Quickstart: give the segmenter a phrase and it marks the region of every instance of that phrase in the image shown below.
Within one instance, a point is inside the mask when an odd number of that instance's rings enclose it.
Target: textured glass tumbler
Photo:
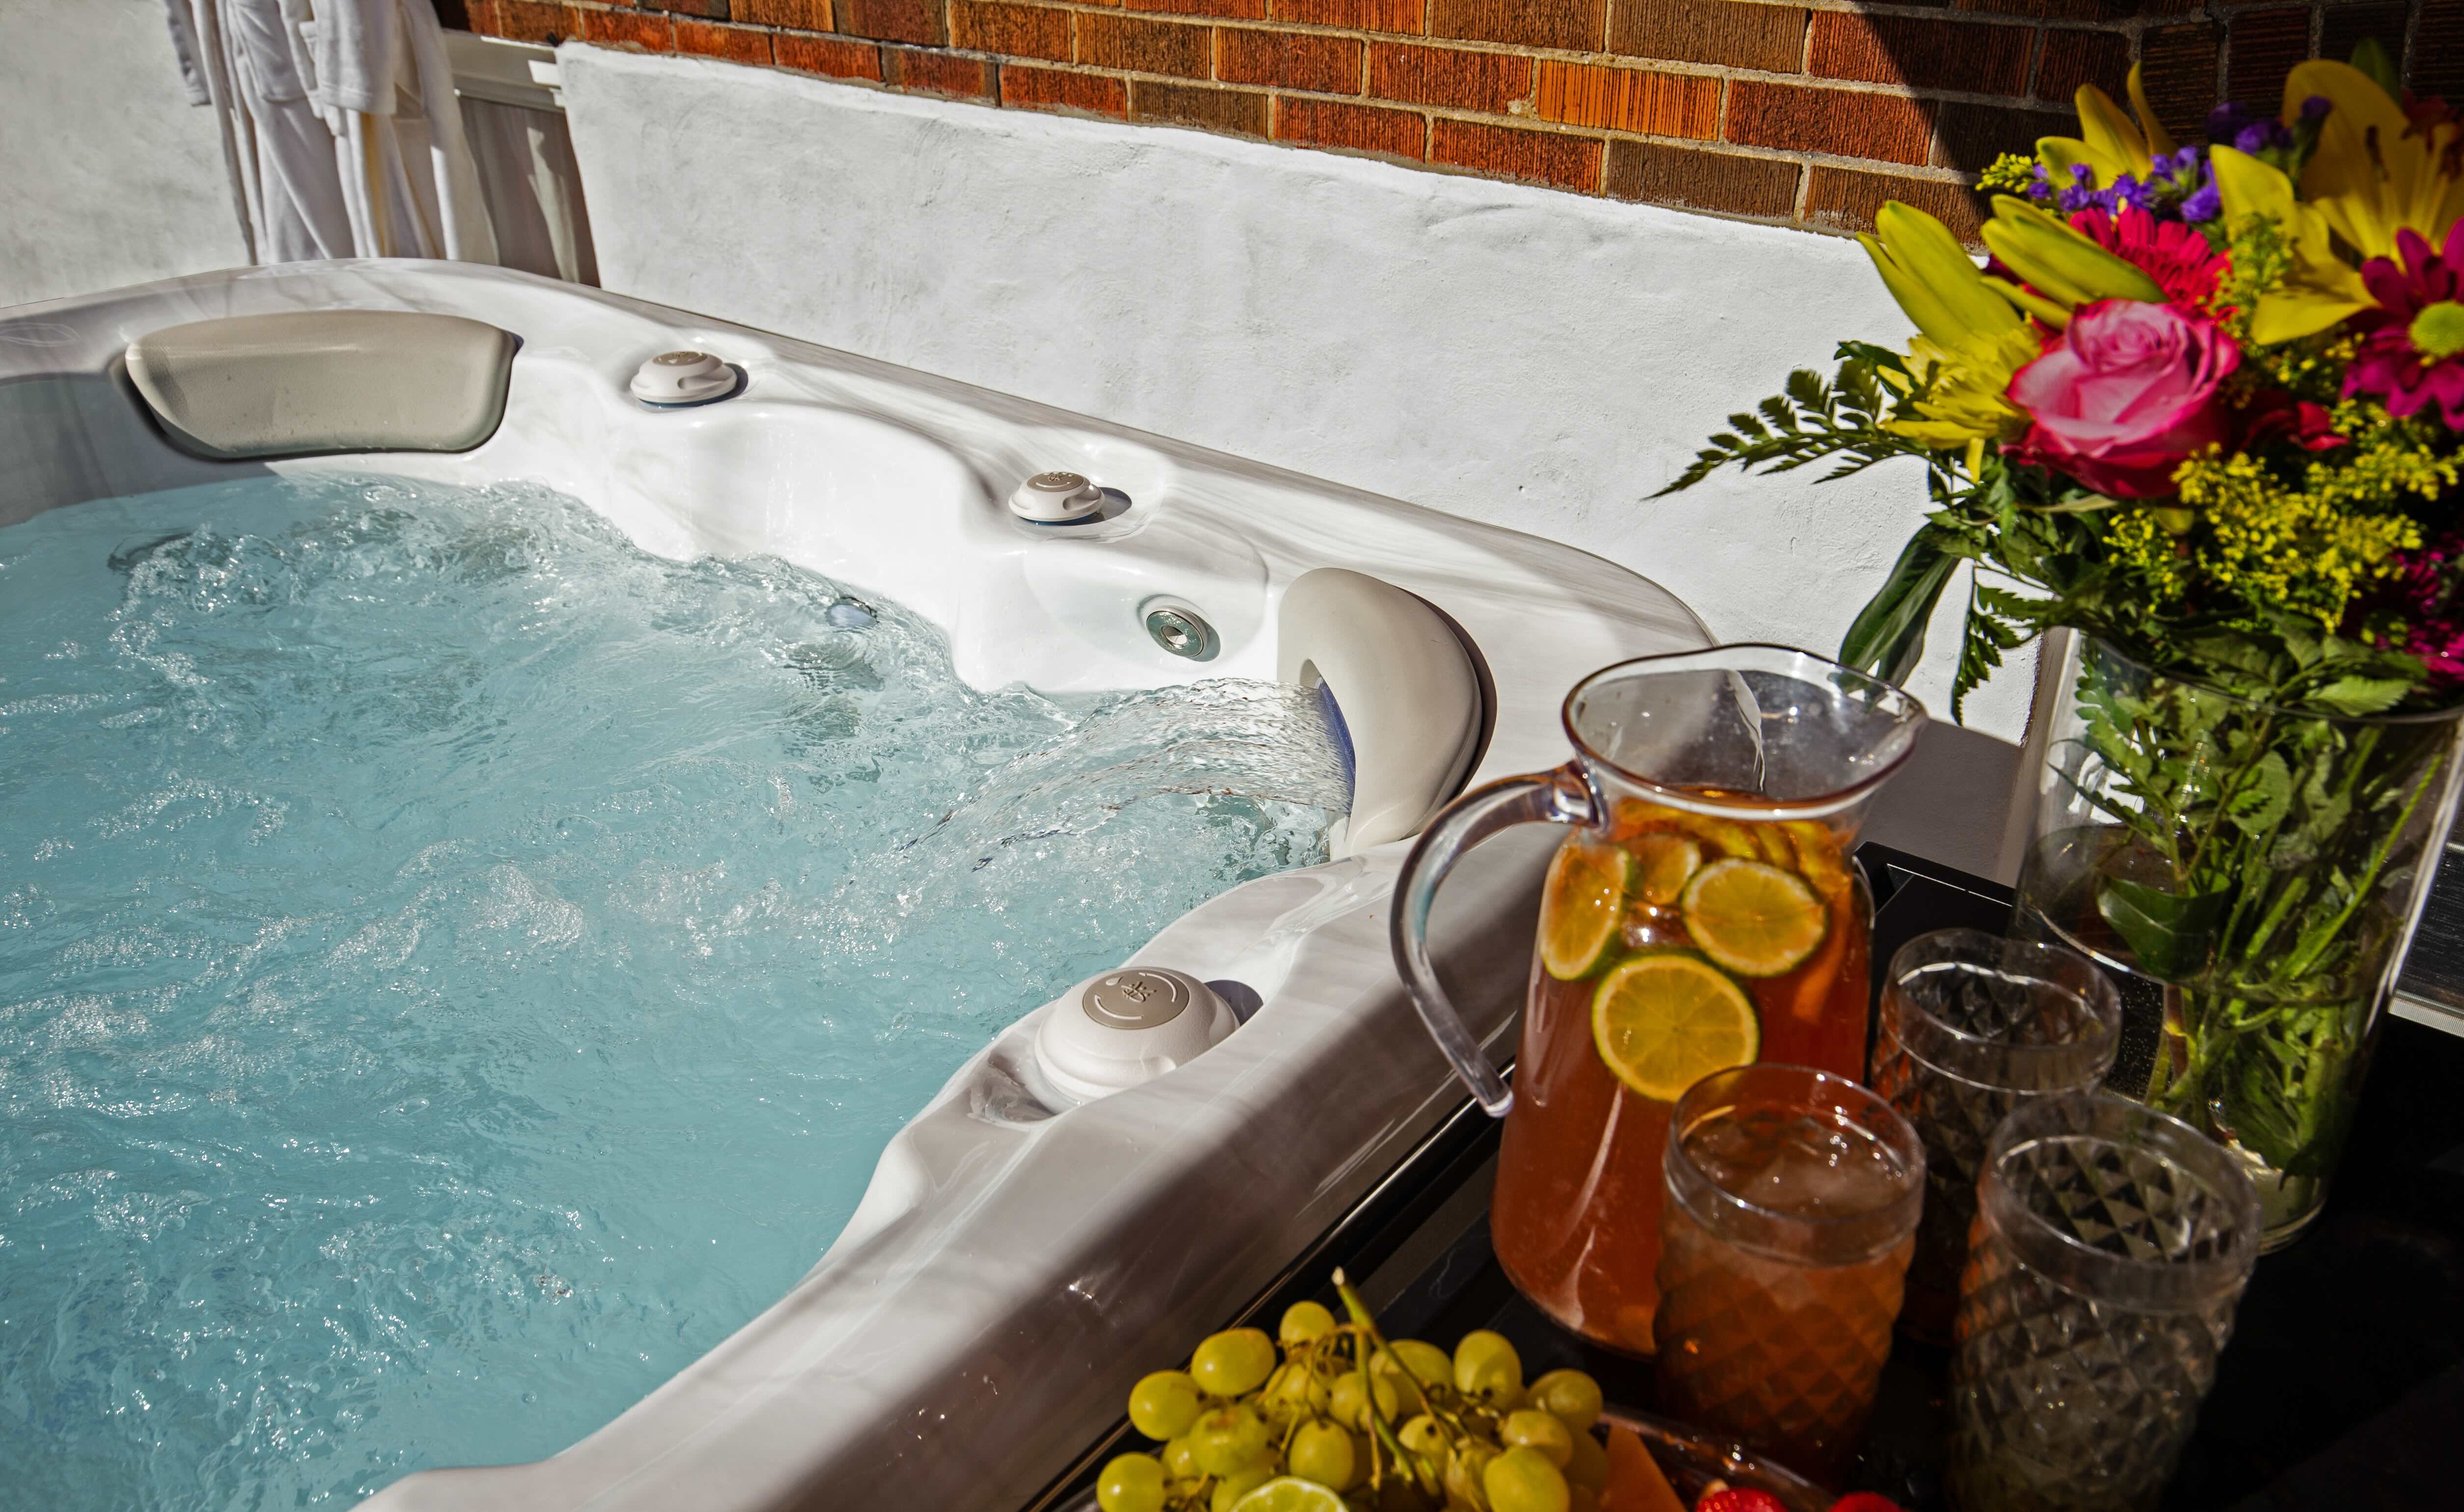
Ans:
[[[1959,1512],[2144,1512],[2156,1506],[2209,1388],[2257,1251],[2260,1224],[2258,1192],[2231,1153],[2187,1124],[2108,1094],[2070,1094],[2023,1105],[1994,1133],[1979,1181],[1979,1210],[1963,1282],[1952,1372],[1949,1494]]]
[[[2123,1009],[2113,982],[2087,958],[2066,949],[2002,938],[1973,930],[1947,930],[1918,936],[1895,953],[1884,979],[1871,1085],[1917,1129],[1925,1151],[1927,1191],[1900,1322],[1901,1330],[1926,1342],[1948,1343],[1976,1201],[1976,1182],[1993,1131],[2015,1107],[2042,1096],[2093,1089],[2115,1063]]]
[[[1915,1132],[1886,1103],[1848,1080],[1806,1067],[1764,1063],[1715,1073],[1694,1084],[1676,1104],[1663,1159],[1666,1186],[1659,1268],[1657,1384],[1662,1409],[1686,1421],[1737,1437],[1815,1479],[1835,1479],[1864,1427],[1886,1356],[1925,1188],[1925,1156]]]

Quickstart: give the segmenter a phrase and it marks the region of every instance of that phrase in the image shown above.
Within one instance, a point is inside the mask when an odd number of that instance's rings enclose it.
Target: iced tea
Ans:
[[[1663,1216],[1657,1378],[1661,1410],[1689,1422],[1739,1438],[1820,1479],[1837,1476],[1863,1428],[1890,1346],[1924,1193],[1925,1159],[1914,1129],[1883,1102],[1846,1081],[1800,1067],[1759,1065],[1708,1078],[1680,1102],[1663,1164],[1668,1194]]]
[[[1814,1066],[1853,1080],[1862,1072],[1867,1027],[1870,901],[1845,852],[1848,835],[1820,820],[1749,821],[1721,815],[1720,804],[1768,801],[1709,788],[1695,795],[1701,810],[1632,798],[1617,801],[1608,832],[1575,831],[1551,865],[1492,1213],[1494,1249],[1515,1285],[1566,1326],[1615,1349],[1652,1353],[1662,1203],[1662,1157],[1673,1104],[1703,1074],[1765,1059]]]

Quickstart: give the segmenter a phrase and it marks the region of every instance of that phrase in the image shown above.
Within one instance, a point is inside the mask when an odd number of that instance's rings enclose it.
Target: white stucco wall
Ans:
[[[187,104],[159,0],[0,0],[0,307],[242,264],[247,260],[229,189],[212,111]]]
[[[1908,329],[1854,242],[1208,135],[949,103],[700,60],[639,56],[569,45],[561,52],[567,107],[607,287],[1012,392],[1580,546],[1646,573],[1688,600],[1719,635],[1833,648],[1924,510],[1917,473],[1898,468],[1839,484],[1725,477],[1673,499],[1647,502],[1726,415],[1776,389],[1791,365],[1824,362],[1839,337],[1901,340]],[[1970,726],[2014,739],[2025,717],[2025,667],[1969,705]],[[1950,646],[1937,643],[1914,690],[1945,712]]]

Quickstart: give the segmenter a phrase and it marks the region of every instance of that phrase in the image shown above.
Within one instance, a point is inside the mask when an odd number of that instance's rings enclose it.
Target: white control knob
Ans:
[[[632,378],[628,389],[637,400],[654,405],[698,405],[733,392],[738,381],[737,372],[715,356],[703,352],[680,350],[663,353],[644,362]]]
[[[1101,511],[1106,495],[1084,475],[1068,471],[1047,471],[1035,474],[1021,484],[1010,498],[1009,507],[1018,517],[1039,523],[1067,523],[1081,520]]]
[[[1227,1037],[1240,1023],[1230,1004],[1200,980],[1178,971],[1143,967],[1110,971],[1079,985],[1049,1005],[1034,1042],[1039,1067],[1057,1089],[1082,1104],[1132,1087],[1175,1069]]]

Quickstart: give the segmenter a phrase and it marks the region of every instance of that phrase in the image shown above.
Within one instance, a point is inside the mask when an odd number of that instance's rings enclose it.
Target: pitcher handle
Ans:
[[[1399,974],[1427,1030],[1482,1107],[1492,1117],[1503,1117],[1512,1106],[1512,1092],[1490,1064],[1437,979],[1426,940],[1427,922],[1440,885],[1463,854],[1500,830],[1521,823],[1545,822],[1574,825],[1595,825],[1604,810],[1577,763],[1571,763],[1549,773],[1505,778],[1461,797],[1427,827],[1405,861],[1396,883],[1391,929],[1392,951]]]

